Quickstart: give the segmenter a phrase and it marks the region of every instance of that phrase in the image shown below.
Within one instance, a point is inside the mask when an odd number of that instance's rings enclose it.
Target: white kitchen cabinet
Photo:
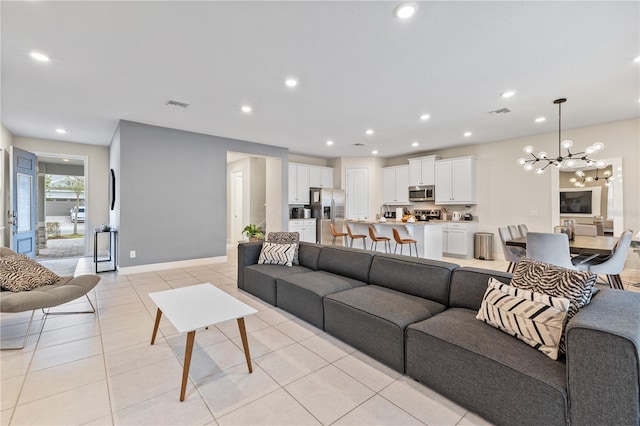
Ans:
[[[434,156],[426,156],[424,157],[413,158],[409,159],[409,186],[422,185],[435,185],[435,163],[438,157]]]
[[[435,161],[435,204],[476,204],[476,165],[474,156],[462,157]]]
[[[312,243],[316,243],[317,238],[316,233],[316,219],[295,219],[293,220],[289,220],[289,232],[298,232],[300,236],[300,241],[308,242]]]
[[[473,258],[474,239],[474,235],[478,228],[478,224],[475,222],[444,222],[443,227],[442,250],[445,255],[467,258]]]
[[[309,204],[310,171],[310,166],[290,163],[289,166],[289,190],[288,192],[289,204]]]
[[[333,179],[334,169],[331,167],[321,167],[321,187],[328,188],[332,188],[334,187],[333,183]]]
[[[315,166],[309,166],[309,186],[312,187],[333,188],[333,168],[329,167]]]
[[[392,167],[385,167],[382,172],[383,186],[383,202],[386,204],[408,204],[409,170],[409,166],[394,166]]]

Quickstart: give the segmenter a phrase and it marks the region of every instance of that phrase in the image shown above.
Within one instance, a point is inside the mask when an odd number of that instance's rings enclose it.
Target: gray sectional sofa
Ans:
[[[603,289],[567,325],[567,355],[555,361],[523,342],[475,319],[490,276],[508,284],[512,275],[501,272],[460,266],[456,264],[360,250],[304,243],[299,244],[299,266],[257,265],[262,242],[238,244],[238,287],[313,324],[363,352],[416,380],[496,424],[522,425],[640,425],[640,293]]]

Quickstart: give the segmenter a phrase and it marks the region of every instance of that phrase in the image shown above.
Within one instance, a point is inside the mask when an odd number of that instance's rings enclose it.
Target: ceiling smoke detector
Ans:
[[[489,112],[489,115],[493,116],[493,115],[510,113],[511,111],[510,109],[506,108],[503,108],[495,110]]]
[[[168,106],[173,106],[177,107],[186,108],[190,105],[189,104],[182,102],[174,100],[170,100],[165,104]]]

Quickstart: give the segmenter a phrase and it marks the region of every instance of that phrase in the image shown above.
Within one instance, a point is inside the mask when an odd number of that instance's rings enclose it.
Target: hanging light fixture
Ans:
[[[596,177],[588,176],[581,170],[577,170],[575,173],[578,178],[572,177],[569,181],[575,185],[573,186],[580,187],[585,187],[585,182],[591,182],[600,180],[605,179],[605,185],[609,186],[611,181],[615,180],[611,172],[607,170],[603,172],[603,176],[601,178],[598,174],[598,168],[596,168]]]
[[[558,105],[559,110],[558,131],[558,157],[549,157],[547,152],[542,151],[536,154],[533,146],[526,146],[523,150],[525,154],[531,155],[532,159],[520,158],[517,160],[517,164],[523,167],[526,172],[535,170],[535,174],[542,175],[547,167],[552,165],[558,168],[591,167],[603,168],[607,164],[601,160],[596,160],[588,157],[604,148],[603,142],[597,142],[592,145],[585,148],[583,152],[572,153],[573,141],[567,139],[563,141],[561,135],[561,104],[568,100],[564,97],[553,101],[553,103]],[[561,151],[563,147],[568,153],[563,157]]]

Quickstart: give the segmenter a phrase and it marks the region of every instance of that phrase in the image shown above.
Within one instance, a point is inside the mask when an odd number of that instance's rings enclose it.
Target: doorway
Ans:
[[[244,220],[243,215],[243,171],[232,171],[231,188],[231,241],[238,241],[242,239],[242,233]]]
[[[87,242],[88,238],[86,225],[89,221],[90,212],[88,208],[86,186],[85,162],[84,158],[53,155],[38,155],[38,205],[37,210],[39,235],[37,260],[76,258],[85,256],[87,249]]]

